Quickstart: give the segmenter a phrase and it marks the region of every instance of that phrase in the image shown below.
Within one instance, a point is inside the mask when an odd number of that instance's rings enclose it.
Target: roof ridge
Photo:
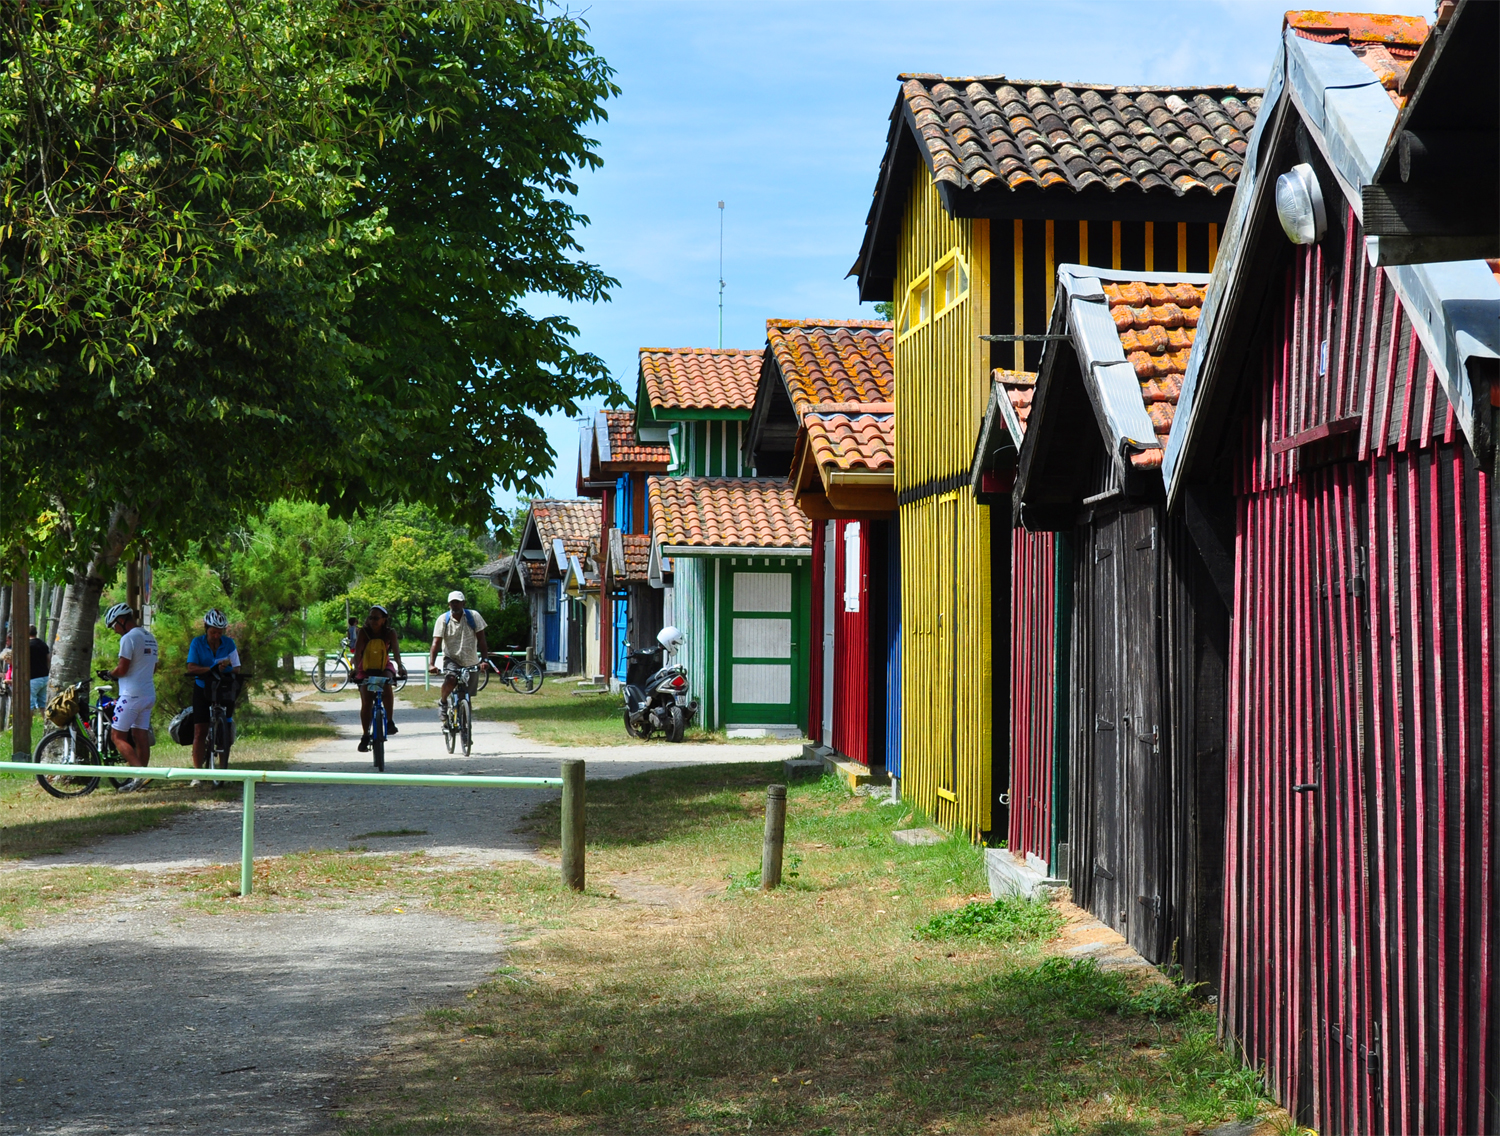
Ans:
[[[705,354],[744,355],[759,354],[763,352],[763,348],[744,349],[736,348],[661,347],[640,347],[639,352],[667,353],[678,354],[690,353],[695,354]]]
[[[897,78],[902,82],[914,80],[955,84],[984,83],[1005,84],[1017,87],[1065,87],[1083,90],[1130,92],[1185,92],[1241,91],[1252,95],[1262,94],[1262,88],[1247,88],[1232,84],[1180,84],[1162,85],[1110,84],[1058,79],[1028,79],[1012,78],[1005,75],[969,76],[951,76],[928,73],[900,73]]]
[[[894,321],[886,320],[852,319],[839,320],[835,319],[826,320],[816,319],[766,319],[767,328],[775,327],[779,328],[802,327],[814,328],[818,327],[887,329],[894,330]]]

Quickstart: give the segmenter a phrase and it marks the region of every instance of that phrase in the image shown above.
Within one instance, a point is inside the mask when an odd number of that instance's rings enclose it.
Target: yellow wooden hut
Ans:
[[[980,839],[1004,836],[1009,771],[1004,710],[1009,682],[1008,595],[993,595],[992,572],[1008,588],[1011,520],[1009,495],[985,506],[970,487],[970,467],[995,368],[1036,373],[1044,350],[1058,263],[1142,270],[1209,271],[1259,103],[1259,92],[1223,87],[1170,89],[903,74],[863,243],[854,271],[863,300],[894,301],[896,470],[901,557],[902,791],[944,826]]]

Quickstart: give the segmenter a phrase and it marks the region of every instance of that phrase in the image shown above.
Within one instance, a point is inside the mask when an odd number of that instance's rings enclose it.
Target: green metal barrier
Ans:
[[[187,767],[92,766],[0,761],[0,774],[30,776],[53,773],[84,777],[142,777],[169,780],[207,780],[243,782],[241,896],[252,893],[255,787],[256,783],[394,785],[464,788],[562,788],[563,880],[568,886],[581,891],[584,885],[583,855],[584,761],[572,760],[563,763],[561,777],[528,777],[444,774],[352,773],[242,769],[209,770]]]

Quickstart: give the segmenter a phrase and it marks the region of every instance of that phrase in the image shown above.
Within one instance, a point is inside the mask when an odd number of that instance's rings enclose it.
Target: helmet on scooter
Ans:
[[[657,635],[657,642],[669,653],[675,653],[681,646],[685,638],[683,632],[675,626],[667,625]]]

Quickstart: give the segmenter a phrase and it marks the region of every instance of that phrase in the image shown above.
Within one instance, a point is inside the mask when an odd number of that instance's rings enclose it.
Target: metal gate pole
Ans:
[[[247,779],[243,784],[242,853],[241,876],[241,897],[251,895],[253,870],[255,782]]]

